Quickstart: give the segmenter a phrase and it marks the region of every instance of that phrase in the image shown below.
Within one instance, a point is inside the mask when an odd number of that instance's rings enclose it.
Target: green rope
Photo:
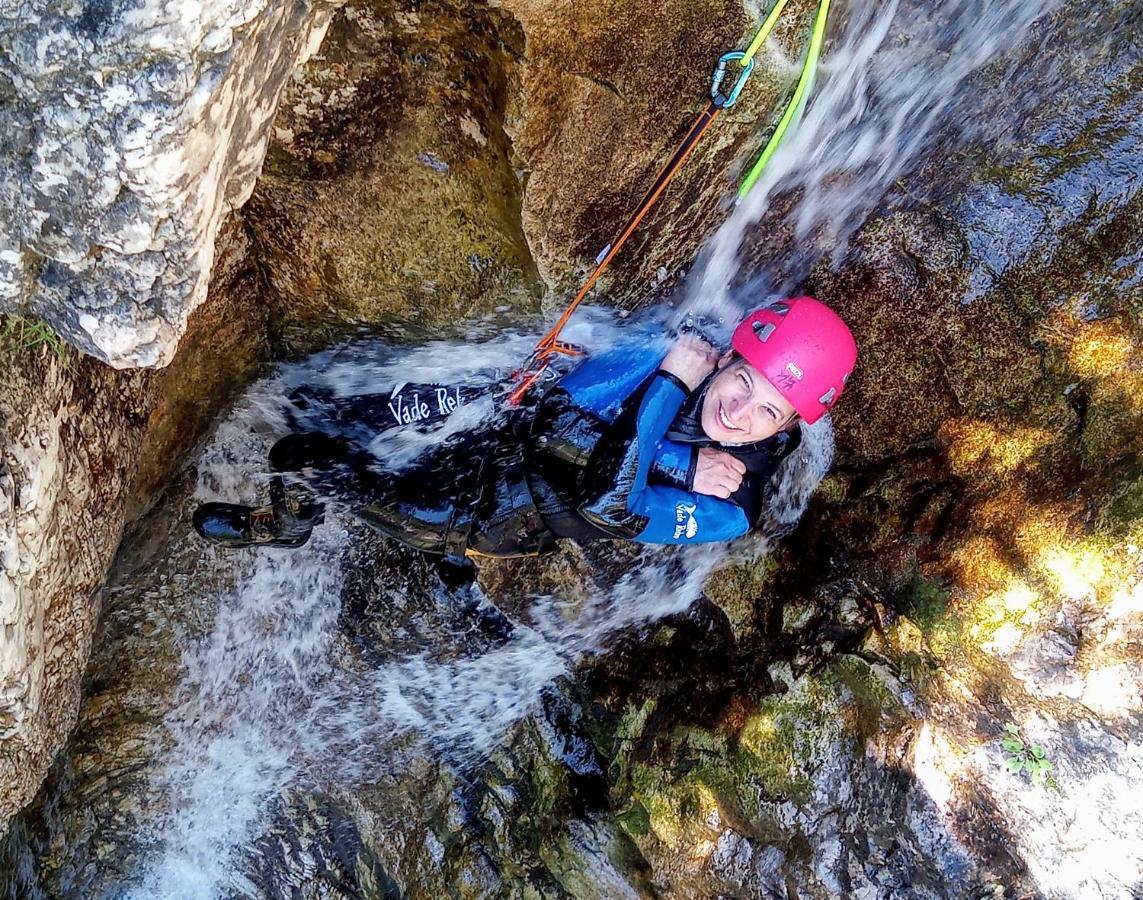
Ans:
[[[742,62],[743,66],[752,59],[759,51],[773,29],[788,0],[778,0],[745,52]]]
[[[799,113],[806,99],[806,95],[813,78],[824,41],[824,37],[830,0],[821,0],[816,17],[808,51],[795,90],[776,127],[756,162],[740,185],[738,196],[739,201],[745,199],[761,175],[765,167],[773,156],[791,123]],[[780,0],[775,10],[779,10],[783,4]],[[773,11],[767,21],[774,17]]]

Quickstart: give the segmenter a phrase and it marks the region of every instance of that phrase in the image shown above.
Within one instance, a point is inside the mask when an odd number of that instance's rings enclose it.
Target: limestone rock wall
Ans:
[[[506,114],[524,42],[518,23],[495,7],[458,0],[420,4],[408,11],[378,0],[351,4],[335,20],[319,55],[294,75],[282,101],[264,171],[245,213],[269,284],[268,299],[276,305],[283,343],[294,348],[313,347],[357,324],[384,323],[415,336],[450,334],[449,328],[510,308],[515,315],[538,306],[540,286],[521,222],[521,185],[506,131]]]
[[[0,774],[5,818],[29,798],[73,723],[103,581],[127,516],[146,506],[222,401],[265,350],[267,325],[256,303],[243,225],[233,218],[219,237],[225,214],[246,202],[259,172],[279,96],[294,65],[316,50],[336,4],[224,2],[183,9],[152,3],[120,8],[112,4],[25,5],[0,22],[0,312],[37,316],[76,347],[118,368],[170,364],[193,311],[206,301],[212,270],[218,290],[183,343],[179,362],[158,376],[116,373],[72,351],[18,353],[0,362],[5,387],[0,398],[0,487],[0,539],[5,569],[0,577],[0,700],[3,710]]]
[[[251,299],[239,228],[233,221],[224,233],[214,292],[201,308],[173,363],[161,372],[120,372],[70,350],[58,354],[43,346],[17,354],[0,367],[0,659],[0,819],[7,819],[32,797],[53,757],[64,743],[75,720],[95,626],[102,607],[102,586],[127,521],[152,502],[206,424],[267,353],[267,324],[262,310]]]
[[[123,462],[137,451],[141,430],[137,414],[142,398],[139,384],[121,380],[94,363],[43,353],[25,361],[25,371],[6,377],[0,411],[3,423],[3,457],[0,469],[0,545],[3,555],[0,601],[4,638],[0,651],[0,713],[3,723],[0,742],[0,815],[9,816],[32,796],[39,779],[70,729],[78,705],[80,680],[87,660],[103,577],[118,543],[124,503],[130,487],[130,467]]]
[[[162,366],[171,360],[191,312],[206,298],[217,232],[225,214],[246,202],[260,168],[279,95],[292,69],[319,45],[335,2],[224,0],[181,6],[150,0],[140,4],[93,3],[25,4],[0,14],[0,207],[0,313],[26,313],[43,320],[74,345],[116,367]]]

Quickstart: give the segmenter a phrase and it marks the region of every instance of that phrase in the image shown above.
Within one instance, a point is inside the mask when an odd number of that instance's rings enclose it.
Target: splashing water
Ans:
[[[1032,23],[1059,4],[1042,0],[954,0],[936,6],[910,6],[910,0],[892,0],[884,5],[850,4],[832,19],[828,44],[809,100],[798,124],[792,128],[749,195],[715,233],[690,280],[683,312],[695,308],[712,311],[731,323],[762,297],[789,294],[803,281],[818,260],[829,253],[836,262],[849,239],[883,199],[889,188],[913,167],[932,144],[942,124],[956,112],[956,131],[960,141],[973,137],[976,120],[964,88],[972,75],[991,63],[1010,66],[1001,76],[1011,78],[1019,54],[1012,52],[1026,40]],[[768,213],[779,195],[796,198],[783,218],[794,227],[789,241],[759,268],[751,264],[749,282],[742,285],[743,258],[755,228]]]
[[[514,724],[536,709],[543,689],[586,656],[600,652],[613,632],[686,609],[699,594],[708,573],[729,551],[711,546],[678,552],[647,549],[617,583],[593,591],[577,609],[558,597],[537,598],[528,624],[519,625],[506,642],[478,655],[442,661],[426,653],[353,672],[334,662],[341,640],[335,627],[342,585],[338,565],[349,536],[335,515],[307,547],[291,553],[241,551],[227,557],[238,584],[221,598],[210,581],[193,585],[189,603],[220,604],[212,631],[184,651],[177,703],[164,720],[168,748],[152,782],[169,809],[145,825],[154,853],[134,896],[207,897],[234,886],[232,852],[249,844],[285,785],[304,779],[336,778],[345,785],[367,779],[400,734],[416,734],[462,761],[488,752]],[[716,234],[691,280],[690,297],[734,320],[739,307],[734,298],[744,243],[780,191],[799,198],[790,214],[799,247],[778,264],[752,275],[749,294],[780,292],[800,280],[823,253],[837,252],[897,179],[914,164],[953,105],[958,87],[998,52],[1018,45],[1033,18],[1049,10],[1042,0],[983,3],[961,0],[923,11],[896,0],[880,7],[854,5],[833,39],[812,102],[752,193]],[[249,475],[264,470],[266,449],[289,425],[283,398],[294,386],[319,383],[341,397],[388,391],[401,382],[458,383],[479,370],[490,382],[527,355],[534,336],[511,334],[462,346],[444,341],[414,350],[370,346],[370,358],[335,350],[282,370],[254,388],[219,430],[200,460],[197,498],[254,502],[261,487]],[[789,462],[771,514],[781,528],[796,523],[833,453],[829,418],[805,430],[801,450]],[[436,432],[399,431],[371,449],[391,467],[401,467],[454,429],[471,428],[493,408],[477,404]],[[614,320],[590,310],[569,328],[567,338],[590,347],[615,340]],[[745,552],[765,552],[757,537]]]
[[[351,536],[335,510],[330,523],[317,529],[310,543],[296,551],[203,551],[212,557],[203,569],[232,572],[236,586],[218,598],[216,576],[192,584],[182,603],[196,609],[219,607],[211,631],[184,651],[176,702],[163,720],[168,749],[152,779],[151,793],[164,798],[143,839],[156,850],[132,897],[205,897],[236,885],[231,853],[249,844],[285,786],[300,780],[363,784],[394,765],[394,745],[400,735],[412,735],[456,764],[466,765],[486,756],[515,724],[537,709],[545,688],[586,656],[601,652],[614,632],[685,610],[700,595],[705,578],[728,551],[709,545],[674,552],[646,547],[616,582],[595,587],[577,604],[556,596],[536,597],[527,622],[516,625],[509,638],[486,652],[441,661],[429,651],[372,668],[337,661],[348,654],[336,625],[341,602],[343,553]],[[251,389],[201,454],[195,500],[222,498],[254,504],[264,492],[266,451],[289,426],[287,395],[298,385],[320,386],[336,397],[377,393],[381,405],[395,384],[421,378],[438,383],[471,381],[474,369],[490,382],[525,354],[535,336],[511,334],[463,346],[443,341],[414,349],[359,342],[285,367]],[[830,461],[833,440],[827,420],[807,431],[774,502],[774,519],[782,524],[796,521]],[[398,467],[458,427],[450,421],[433,433],[389,430],[374,448],[389,468]],[[569,338],[592,349],[622,338],[613,313],[589,309],[569,328]],[[766,552],[763,538],[741,541],[742,552]],[[492,411],[491,402],[463,420],[467,428]],[[477,603],[490,606],[474,586]]]
[[[292,731],[294,712],[327,676],[330,634],[336,618],[339,583],[337,567],[329,565],[330,552],[339,536],[327,531],[294,553],[260,557],[243,552],[237,589],[222,598],[212,633],[183,653],[183,672],[175,704],[163,720],[172,748],[158,777],[157,792],[169,798],[171,812],[153,825],[150,841],[164,847],[132,897],[209,897],[230,878],[229,851],[246,841],[265,811],[266,803],[289,779],[293,767],[290,745],[279,737]],[[220,568],[234,562],[218,557]]]

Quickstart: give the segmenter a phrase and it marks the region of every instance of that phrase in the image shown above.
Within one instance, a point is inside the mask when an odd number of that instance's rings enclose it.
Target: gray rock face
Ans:
[[[261,353],[258,310],[242,306],[234,281],[242,282],[243,268],[234,264],[236,228],[224,228],[213,296],[199,311],[174,363],[162,371],[116,371],[74,352],[55,354],[43,347],[19,352],[6,345],[0,355],[0,819],[6,819],[31,797],[75,721],[105,576],[133,506],[145,505],[154,483],[162,483],[234,381]]]
[[[335,3],[318,0],[214,0],[185,7],[149,0],[134,4],[76,0],[62,4],[28,3],[0,8],[0,154],[0,313],[25,312],[43,319],[71,343],[119,368],[168,364],[191,312],[205,299],[218,228],[224,214],[246,202],[261,166],[271,121],[290,70],[319,46]]]
[[[95,372],[93,363],[78,377],[53,356],[43,360],[25,360],[22,374],[0,379],[0,448],[0,635],[0,817],[7,817],[31,797],[43,773],[74,721],[103,578],[119,539],[124,502],[130,483],[130,467],[116,463],[123,453],[129,457],[138,449],[141,433],[135,411],[141,406],[142,384],[116,380],[112,371]]]

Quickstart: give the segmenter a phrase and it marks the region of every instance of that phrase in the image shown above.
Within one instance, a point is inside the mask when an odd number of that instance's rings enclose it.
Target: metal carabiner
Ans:
[[[748,59],[743,51],[732,51],[724,54],[720,59],[713,76],[711,90],[711,98],[716,107],[726,109],[732,107],[738,99],[747,81],[754,69],[755,63],[752,57]],[[741,61],[745,60],[740,73],[738,79],[728,94],[722,94],[720,90],[726,75],[728,63],[732,61]]]

